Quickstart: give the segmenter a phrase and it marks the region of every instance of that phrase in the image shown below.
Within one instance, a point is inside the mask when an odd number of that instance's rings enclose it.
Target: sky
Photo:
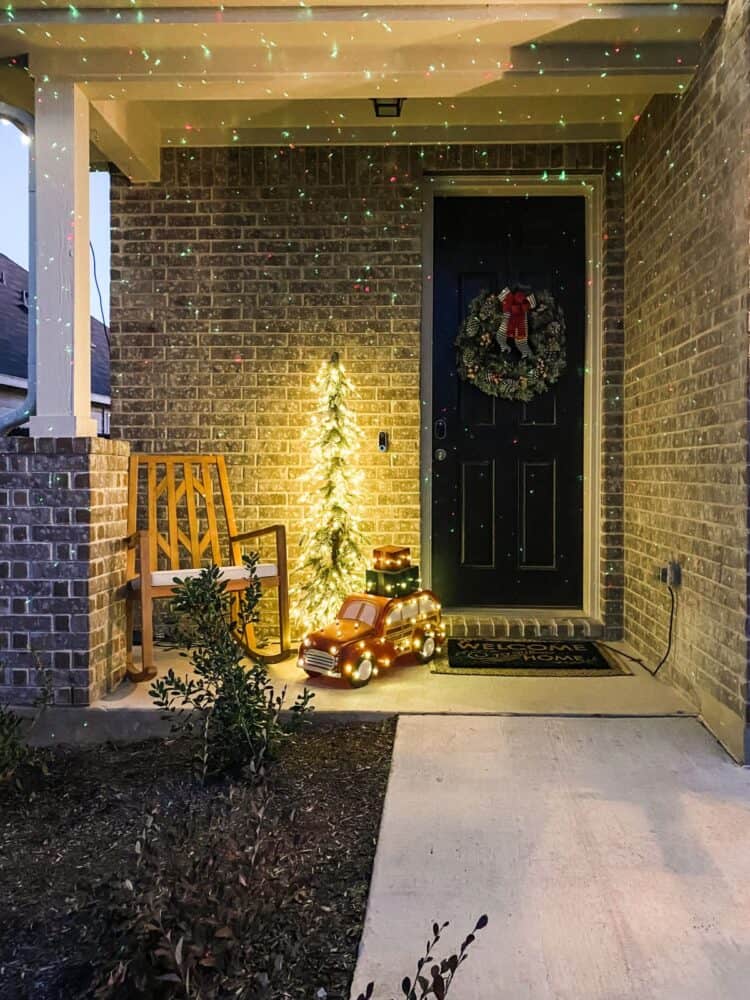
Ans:
[[[0,251],[28,270],[29,253],[28,238],[28,148],[22,141],[21,133],[11,124],[0,125],[0,182],[2,193],[2,211],[0,215]],[[109,273],[110,269],[109,208],[109,175],[105,172],[92,172],[90,176],[90,235],[96,256],[97,272],[103,300],[105,321],[109,324]],[[101,320],[101,311],[92,272],[91,285],[91,314]]]

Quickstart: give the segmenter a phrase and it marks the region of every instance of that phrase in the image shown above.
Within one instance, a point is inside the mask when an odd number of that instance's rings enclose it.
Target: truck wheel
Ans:
[[[419,651],[419,656],[422,662],[429,662],[434,657],[436,649],[436,641],[432,635],[426,635],[423,640]]]
[[[349,683],[352,688],[360,688],[366,686],[372,678],[374,665],[372,659],[368,656],[362,655],[350,674],[348,675]]]

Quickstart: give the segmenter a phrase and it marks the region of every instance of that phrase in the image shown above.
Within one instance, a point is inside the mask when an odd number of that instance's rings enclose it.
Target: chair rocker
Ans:
[[[278,625],[278,653],[268,655],[257,649],[254,627],[249,625],[241,638],[250,656],[268,663],[281,661],[290,650],[286,533],[283,525],[275,525],[241,533],[237,531],[225,460],[222,455],[133,454],[130,459],[128,493],[127,576],[127,674],[132,681],[151,680],[156,674],[153,656],[153,601],[173,597],[175,590],[175,581],[195,577],[211,562],[221,567],[221,578],[227,582],[227,592],[237,593],[247,586],[248,574],[242,562],[242,543],[254,542],[253,549],[259,549],[265,536],[272,536],[275,543],[273,561],[257,563],[256,571],[262,590],[274,586],[277,591]],[[134,668],[132,651],[135,603],[141,604],[142,668]],[[223,559],[221,540],[227,539],[229,559]],[[139,526],[139,509],[145,509],[146,528]],[[225,530],[220,530],[219,519],[222,513]]]

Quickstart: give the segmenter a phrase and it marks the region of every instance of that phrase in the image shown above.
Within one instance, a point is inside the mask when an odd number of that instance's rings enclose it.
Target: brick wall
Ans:
[[[663,672],[693,696],[713,730],[738,756],[742,756],[747,704],[747,416],[749,176],[748,131],[750,120],[748,5],[740,0],[729,0],[725,20],[710,32],[700,70],[684,98],[654,98],[626,143],[625,460],[625,624],[628,638],[655,663],[666,646],[669,598],[655,577],[658,565],[676,557],[684,565],[684,582],[679,594],[674,651]]]
[[[603,328],[601,369],[602,398],[601,417],[602,421],[600,575],[602,617],[606,626],[605,636],[616,639],[621,637],[624,593],[623,504],[623,441],[624,271],[625,249],[623,176],[621,147],[609,147],[606,153],[603,214],[602,295],[602,320]]]
[[[36,439],[13,437],[0,439],[0,701],[27,705],[40,694],[48,678],[57,704],[87,704],[117,685],[125,672],[124,604],[121,596],[124,583],[128,446],[122,442],[93,439]]]
[[[622,604],[621,470],[622,286],[623,254],[621,148],[589,144],[408,147],[254,148],[164,150],[161,183],[136,187],[115,175],[112,186],[112,283],[113,435],[128,439],[135,450],[221,451],[227,454],[241,529],[281,520],[288,524],[292,561],[295,557],[303,499],[299,478],[309,461],[301,446],[301,430],[312,407],[311,380],[320,362],[337,349],[360,391],[358,411],[365,434],[363,464],[369,489],[364,514],[371,538],[399,540],[418,552],[420,524],[419,449],[423,194],[434,174],[515,174],[537,178],[545,171],[594,172],[605,175],[604,347],[604,493],[601,572],[607,620],[616,633]],[[379,454],[375,439],[380,428],[390,431],[391,450]]]

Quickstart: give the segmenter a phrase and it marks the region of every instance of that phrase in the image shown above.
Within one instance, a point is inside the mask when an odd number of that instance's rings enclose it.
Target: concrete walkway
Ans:
[[[750,996],[750,771],[737,767],[695,719],[611,719],[606,718],[400,717],[353,997],[370,980],[376,980],[376,1000],[398,995],[401,977],[412,972],[433,920],[451,920],[444,942],[452,949],[482,912],[490,918],[450,994],[457,1000],[745,1000]]]

